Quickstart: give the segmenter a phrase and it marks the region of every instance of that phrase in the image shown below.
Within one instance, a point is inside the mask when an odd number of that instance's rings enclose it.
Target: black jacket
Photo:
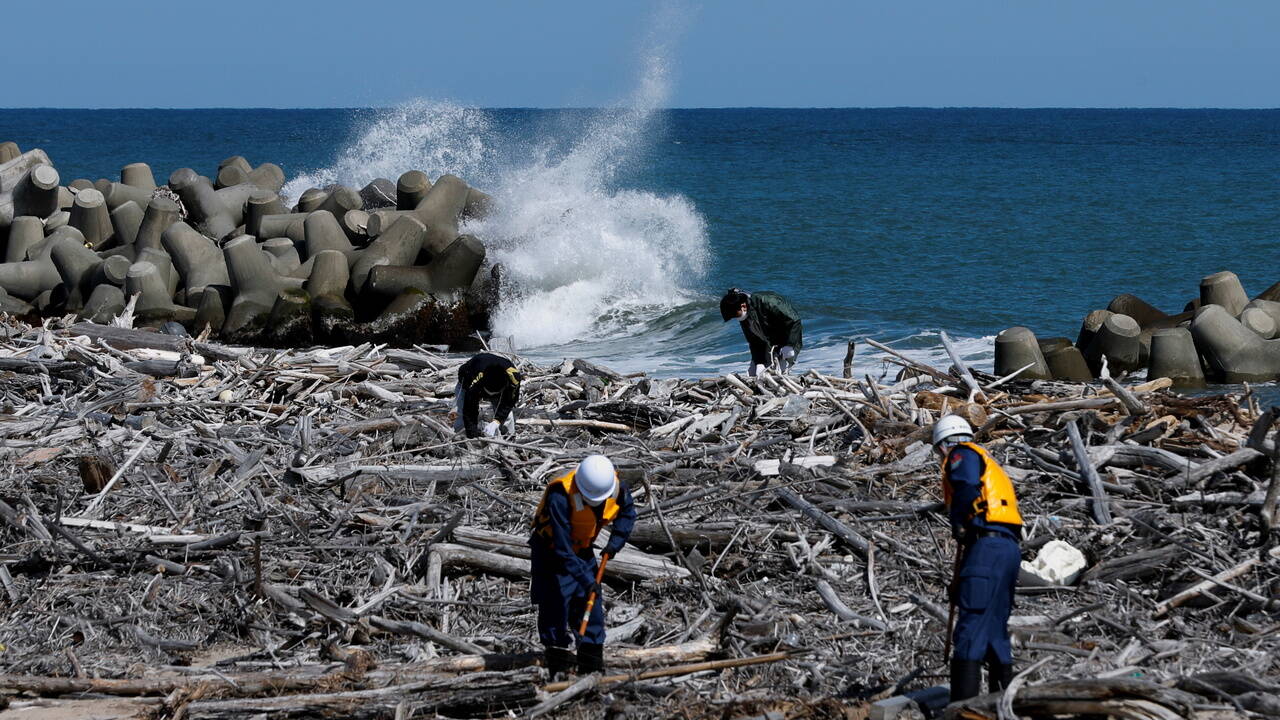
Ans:
[[[506,420],[518,402],[521,377],[510,360],[490,353],[480,353],[471,358],[458,369],[458,381],[463,393],[463,419],[467,437],[472,438],[480,436],[478,423],[480,399],[484,398],[495,404],[494,419],[500,423]]]
[[[753,364],[771,365],[770,348],[777,346],[791,346],[798,355],[802,348],[802,325],[798,313],[786,298],[774,292],[764,291],[750,294],[748,298],[747,318],[740,322],[750,349]]]

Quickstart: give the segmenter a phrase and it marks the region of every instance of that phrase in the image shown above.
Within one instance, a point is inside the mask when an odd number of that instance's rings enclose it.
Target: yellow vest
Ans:
[[[996,460],[983,447],[971,442],[957,444],[975,451],[983,460],[984,465],[980,480],[980,495],[974,502],[973,512],[969,517],[977,517],[980,513],[986,522],[1022,525],[1012,481]],[[946,504],[950,509],[952,493],[948,467],[948,458],[944,457],[942,463],[943,491]]]
[[[575,471],[570,473],[549,483],[535,514],[532,525],[534,533],[550,541],[552,537],[552,530],[549,515],[546,510],[547,497],[556,486],[560,486],[568,496],[570,505],[570,522],[572,546],[576,553],[591,548],[600,531],[615,519],[620,510],[617,498],[621,490],[621,483],[615,483],[614,495],[605,499],[600,517],[597,520],[596,509],[586,503],[581,494],[577,492],[575,482]]]

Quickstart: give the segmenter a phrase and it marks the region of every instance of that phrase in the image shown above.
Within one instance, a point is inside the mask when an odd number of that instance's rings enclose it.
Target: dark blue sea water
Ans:
[[[535,358],[592,357],[620,368],[686,374],[746,366],[741,332],[716,317],[715,297],[729,285],[784,292],[805,315],[805,364],[836,368],[849,338],[871,336],[940,359],[937,329],[958,337],[971,361],[989,365],[991,336],[1009,325],[1025,324],[1041,335],[1075,335],[1083,314],[1128,291],[1172,312],[1197,295],[1198,278],[1221,269],[1235,270],[1252,294],[1280,279],[1280,111],[911,109],[783,110],[766,109],[569,111],[483,110],[422,101],[390,110],[0,110],[0,139],[48,151],[65,179],[112,177],[128,162],[148,161],[160,180],[184,165],[211,175],[222,158],[235,154],[284,166],[293,192],[334,181],[355,185],[412,169],[455,173],[501,200],[499,216],[473,227],[521,284],[497,325]]]

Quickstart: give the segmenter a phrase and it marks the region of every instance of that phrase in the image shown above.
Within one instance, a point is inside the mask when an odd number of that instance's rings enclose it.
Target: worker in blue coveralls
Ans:
[[[950,589],[952,602],[959,608],[953,639],[954,651],[951,660],[951,702],[979,695],[981,667],[986,662],[989,692],[1001,691],[1012,679],[1012,657],[1008,626],[1020,564],[1019,542],[1022,524],[1011,479],[996,460],[984,449],[973,442],[973,430],[963,418],[951,414],[938,419],[932,433],[933,445],[942,458],[942,485],[952,531],[962,553],[957,574]]]
[[[574,664],[574,656],[570,649],[571,639],[576,637],[578,673],[584,674],[604,670],[605,614],[601,588],[596,585],[597,563],[592,546],[603,527],[611,526],[609,539],[601,555],[602,559],[612,558],[623,548],[635,524],[636,513],[630,490],[619,480],[611,460],[601,455],[591,455],[582,460],[575,470],[549,483],[535,514],[529,543],[531,550],[532,602],[537,605],[537,622],[540,639],[545,649],[545,666],[552,677],[569,673]],[[585,635],[577,636],[588,598],[594,589],[597,598],[591,609]]]

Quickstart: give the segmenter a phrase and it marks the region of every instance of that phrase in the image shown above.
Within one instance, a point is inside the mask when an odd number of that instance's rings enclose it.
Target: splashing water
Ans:
[[[281,191],[285,197],[296,198],[309,188],[340,184],[359,189],[375,178],[382,177],[395,181],[403,172],[416,169],[435,177],[445,173],[457,174],[475,183],[485,179],[484,171],[491,163],[492,131],[487,114],[480,110],[442,102],[415,100],[381,113],[367,129],[329,167],[295,177]]]
[[[670,90],[667,43],[673,35],[666,33],[643,54],[643,69],[633,95],[619,107],[598,113],[578,140],[558,158],[544,147],[534,162],[515,167],[503,175],[495,189],[499,212],[473,229],[492,242],[492,257],[507,268],[516,288],[495,319],[495,333],[514,337],[517,347],[543,347],[583,339],[597,339],[635,334],[644,324],[692,298],[690,287],[702,278],[709,255],[705,221],[686,198],[613,188],[617,172],[653,140],[655,119]]]
[[[533,140],[500,134],[486,111],[418,100],[381,114],[330,167],[294,179],[284,190],[294,198],[306,189],[336,182],[357,188],[379,176],[393,179],[406,170],[420,169],[432,177],[451,172],[495,197],[497,212],[462,229],[483,239],[491,262],[504,264],[509,282],[494,324],[495,334],[512,337],[520,350],[635,334],[647,323],[694,297],[689,289],[702,278],[709,255],[705,221],[686,198],[616,187],[617,172],[654,141],[656,118],[669,94],[668,47],[673,37],[669,13],[659,15],[642,58],[640,77],[630,98],[613,108],[594,112],[583,126],[578,113],[564,113],[560,125]]]

